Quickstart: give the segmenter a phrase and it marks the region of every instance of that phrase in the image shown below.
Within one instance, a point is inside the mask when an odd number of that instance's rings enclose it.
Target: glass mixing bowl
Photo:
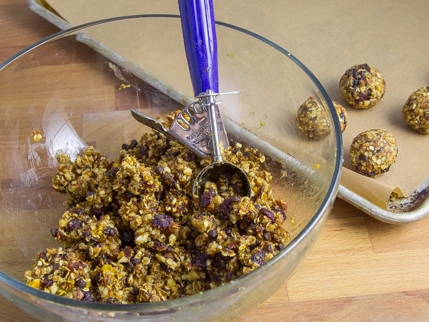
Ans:
[[[0,231],[0,294],[22,310],[41,321],[104,321],[157,320],[215,321],[235,319],[264,301],[291,277],[317,240],[331,210],[337,191],[342,159],[342,145],[340,125],[334,108],[326,92],[314,75],[290,53],[264,38],[243,29],[223,23],[217,23],[219,59],[220,92],[240,90],[240,94],[221,97],[221,108],[229,137],[237,137],[246,144],[259,148],[267,157],[266,167],[273,173],[273,188],[278,198],[285,197],[289,206],[287,213],[291,242],[272,259],[252,272],[217,288],[199,294],[163,302],[121,305],[78,301],[50,294],[27,286],[24,281],[24,271],[31,268],[38,251],[58,246],[50,234],[50,228],[58,227],[58,221],[65,209],[63,203],[66,197],[52,190],[52,176],[56,169],[55,154],[64,152],[74,157],[88,145],[93,145],[111,159],[118,155],[122,143],[138,138],[149,129],[134,120],[129,111],[130,106],[153,116],[179,108],[194,100],[184,51],[179,17],[170,15],[145,15],[118,18],[88,24],[57,33],[24,50],[0,65],[0,136],[1,140]],[[315,97],[327,112],[331,134],[318,141],[307,139],[295,124],[298,107],[310,96]]]

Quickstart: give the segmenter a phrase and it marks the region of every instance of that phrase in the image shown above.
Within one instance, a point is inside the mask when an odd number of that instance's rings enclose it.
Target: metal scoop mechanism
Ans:
[[[219,91],[217,42],[216,34],[213,5],[213,0],[178,0],[185,51],[195,97],[199,99],[194,103],[190,104],[181,111],[174,120],[169,130],[165,129],[161,123],[135,110],[131,110],[134,117],[139,121],[177,140],[202,158],[210,154],[213,156],[213,163],[204,168],[197,176],[193,186],[193,195],[199,197],[203,194],[206,182],[217,182],[221,174],[236,178],[241,181],[242,195],[251,197],[251,185],[245,172],[236,165],[222,160],[220,144],[226,149],[229,145],[221,114],[215,96],[222,95]]]
[[[217,104],[215,96],[219,94],[214,93],[210,90],[205,91],[207,92],[199,95],[199,97],[205,97],[205,104],[208,110],[209,121],[210,125],[210,137],[209,142],[213,158],[213,163],[205,167],[197,176],[194,182],[193,189],[193,195],[200,197],[204,191],[206,182],[216,182],[222,174],[231,176],[238,175],[239,180],[241,181],[243,194],[250,197],[251,192],[251,188],[249,180],[245,172],[236,165],[228,162],[224,162],[221,152],[219,135],[220,129],[224,129],[222,119],[220,119],[221,127],[218,127],[218,122],[216,118],[216,112]]]

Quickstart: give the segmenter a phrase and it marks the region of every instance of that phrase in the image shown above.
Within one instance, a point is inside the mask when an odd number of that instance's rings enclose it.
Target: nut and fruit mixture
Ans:
[[[333,100],[333,104],[336,110],[337,114],[339,118],[341,130],[342,134],[345,130],[347,125],[347,112],[345,108],[340,104]]]
[[[352,167],[359,173],[371,177],[375,177],[390,170],[391,165],[396,162],[396,159],[398,151],[396,140],[392,133],[379,129],[373,129],[361,133],[354,138],[350,148],[350,152]]]
[[[411,126],[412,129],[420,133],[429,134],[429,86],[425,86],[412,93],[406,102],[403,108],[403,116],[407,124]]]
[[[183,146],[160,133],[154,132],[143,135],[139,141],[135,140],[123,145],[118,162],[110,162],[92,147],[88,147],[84,154],[73,161],[66,155],[58,155],[58,169],[53,178],[53,189],[70,196],[65,203],[67,209],[59,221],[59,227],[51,229],[51,233],[63,246],[56,248],[48,248],[38,253],[33,269],[26,271],[25,276],[28,285],[50,293],[79,300],[112,303],[130,303],[163,301],[197,293],[213,288],[246,274],[262,265],[282,249],[288,242],[289,234],[284,225],[286,217],[287,202],[275,199],[270,186],[271,174],[262,168],[265,158],[258,150],[244,147],[236,141],[231,141],[230,147],[223,151],[224,160],[239,165],[248,175],[252,189],[251,197],[240,197],[242,186],[239,179],[222,175],[217,182],[208,182],[200,199],[191,195],[193,180],[201,169],[212,162],[212,158],[198,159],[195,154],[187,150]],[[167,128],[175,116],[173,112],[160,120]]]
[[[376,105],[384,95],[386,87],[386,83],[380,72],[374,67],[367,64],[362,64],[360,65],[356,65],[348,69],[344,74],[340,80],[339,88],[345,100],[354,107],[360,109],[366,109]]]
[[[311,96],[300,106],[297,112],[296,123],[299,129],[310,139],[319,140],[328,135],[331,131],[331,127],[328,113],[324,107],[317,101],[315,97]],[[336,110],[339,119],[342,133],[345,129],[347,124],[347,113],[344,107],[333,100],[333,104]]]

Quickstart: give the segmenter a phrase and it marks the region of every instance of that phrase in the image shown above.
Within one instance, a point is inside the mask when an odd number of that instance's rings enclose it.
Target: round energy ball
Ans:
[[[337,113],[340,123],[341,128],[341,132],[344,132],[345,129],[347,124],[347,113],[344,107],[340,104],[335,101],[332,101]]]
[[[398,149],[396,140],[392,133],[379,129],[373,129],[361,133],[354,138],[350,148],[350,152],[352,167],[359,173],[369,177],[375,177],[390,170],[391,165],[396,162],[396,160]]]
[[[329,116],[327,112],[317,100],[313,97],[309,97],[299,108],[297,114],[296,120],[298,128],[308,137],[315,140],[319,140],[328,135],[331,131],[331,127],[329,121]]]
[[[403,108],[403,116],[407,124],[409,124],[413,130],[425,134],[429,134],[429,86],[425,86],[412,93],[406,102]]]
[[[345,72],[340,81],[339,88],[344,98],[349,104],[358,109],[366,109],[376,105],[384,95],[386,87],[386,83],[383,77],[377,69],[367,64],[362,64],[360,65],[356,65],[350,68]]]

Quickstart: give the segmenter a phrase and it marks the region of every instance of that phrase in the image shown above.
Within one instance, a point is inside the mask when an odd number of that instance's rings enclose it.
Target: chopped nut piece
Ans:
[[[348,69],[341,78],[339,86],[341,92],[345,100],[352,106],[359,109],[366,109],[376,105],[384,95],[386,87],[386,83],[382,75],[376,68],[366,64],[359,64],[361,65],[356,65]]]
[[[375,130],[371,130],[360,133],[353,141],[351,145],[350,152],[352,166],[357,172],[370,177],[375,177],[390,170],[391,165],[396,162],[396,159],[398,150],[396,140],[391,133],[378,129]]]
[[[420,133],[429,134],[429,86],[425,86],[412,93],[406,102],[403,108],[403,116],[406,122],[406,123],[410,125],[412,129]]]

